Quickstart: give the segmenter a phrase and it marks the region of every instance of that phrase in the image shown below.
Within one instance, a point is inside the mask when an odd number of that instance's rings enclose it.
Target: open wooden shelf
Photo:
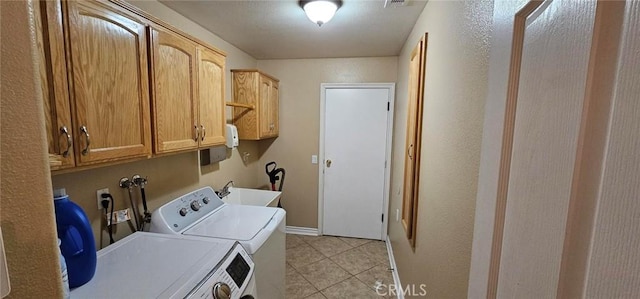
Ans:
[[[230,106],[237,107],[246,108],[251,110],[255,109],[255,105],[246,104],[234,102],[225,102],[226,106]]]

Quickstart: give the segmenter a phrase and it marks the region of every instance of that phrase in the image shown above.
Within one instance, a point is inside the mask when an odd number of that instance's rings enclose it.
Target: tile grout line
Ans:
[[[351,275],[351,276],[333,284],[324,288],[323,289],[318,291],[319,292],[324,296],[325,295],[321,292],[329,288],[346,281],[352,278],[356,279],[357,281],[361,283],[368,289],[375,292],[375,288],[373,288],[369,286],[364,282],[359,279],[354,275]]]
[[[319,289],[305,277],[301,273],[300,276],[304,279],[311,284],[314,289],[318,290],[318,292],[322,293],[322,291],[327,289],[338,284],[343,282],[355,276],[349,273],[350,276],[344,279],[334,283],[324,288],[320,289]],[[324,294],[323,295],[324,297]]]
[[[360,274],[373,268],[379,265],[384,265],[388,263],[390,263],[390,261],[382,262],[380,262],[376,259],[371,257],[371,255],[366,252],[362,252],[366,255],[373,260],[376,264],[376,265],[366,270],[360,272],[356,274],[354,274],[354,276]],[[371,240],[371,241],[357,246],[345,251],[335,255],[333,256],[336,256],[345,252],[351,250],[362,247],[363,246],[369,243],[374,240]],[[387,255],[388,255],[388,251],[385,247],[385,251],[387,251]],[[339,266],[340,266],[337,262],[333,261]],[[344,270],[348,272],[348,270],[343,268]]]
[[[287,249],[291,249],[302,246],[303,245],[308,245],[305,241],[298,237],[294,235],[290,234],[289,234],[285,236],[285,250]],[[301,242],[302,242],[302,244],[298,244],[298,245],[287,248],[286,247],[286,237],[289,237],[287,236],[292,236],[296,238]]]
[[[390,268],[390,264],[391,262],[392,261],[388,260],[384,262],[379,262],[377,259],[373,258],[371,259],[375,261],[375,265],[371,267],[356,274],[352,274],[352,278],[353,277],[357,280],[363,284],[368,288],[375,290],[375,289],[370,286],[359,278],[357,276],[374,268],[378,266],[382,266],[388,269]],[[374,241],[375,240],[371,240],[367,242],[351,248],[351,249],[348,250],[352,250],[358,248],[359,248]],[[331,260],[344,270],[351,274],[348,270],[343,268],[340,264],[334,261],[330,258]],[[387,260],[388,258],[388,251],[386,247],[386,241],[381,241],[385,243],[385,251],[387,255]],[[366,252],[363,253],[367,255],[367,256],[371,258],[371,255],[370,255]],[[345,252],[340,253],[341,254]]]
[[[305,277],[300,273],[298,271],[298,275],[303,279],[308,282],[310,286],[311,285],[312,288],[316,290],[317,291],[313,293],[321,292],[321,290],[320,290],[312,283]],[[313,295],[312,293],[311,295]]]
[[[303,266],[308,266],[326,260],[328,260],[335,264],[341,269],[346,272],[349,276],[346,278],[332,284],[324,288],[320,289],[317,288],[310,280],[306,278],[303,274],[296,270],[296,271],[299,275],[313,286],[318,292],[322,293],[322,291],[327,289],[328,288],[345,281],[351,278],[356,276],[352,274],[345,269],[340,266],[339,264],[332,260],[328,257],[325,256],[322,260],[316,261]]]
[[[342,280],[328,286],[318,291],[321,292],[329,288],[345,281],[356,276],[352,275],[350,275],[350,276]]]
[[[321,291],[317,289],[317,288],[296,269],[291,265],[289,265],[293,268],[297,275],[298,276],[300,277],[310,285],[315,291],[315,292],[309,295],[304,297],[305,298],[310,296]]]
[[[313,239],[309,241],[296,236],[300,240],[302,244],[289,248],[291,249],[296,248],[306,244],[307,246],[321,254],[323,258],[319,260],[302,266],[303,267],[324,261],[326,259],[333,263],[349,275],[349,276],[322,289],[317,288],[311,281],[301,274],[298,269],[288,262],[287,263],[296,273],[299,276],[304,280],[311,285],[316,292],[306,297],[308,297],[318,293],[324,297],[323,291],[331,287],[346,281],[352,278],[361,283],[369,290],[373,290],[373,288],[356,276],[380,266],[389,268],[391,261],[389,260],[381,262],[376,258],[374,254],[371,254],[367,251],[360,251],[373,261],[375,265],[359,272],[355,274],[351,273],[332,258],[348,251],[362,247],[374,241],[375,240],[368,240],[367,242],[354,246],[345,241],[340,239],[340,237],[330,236],[326,236],[328,238],[334,238],[338,240],[343,244],[347,245],[349,249],[343,251],[329,256],[326,255],[312,244],[315,241],[321,240],[324,236],[312,237]],[[388,257],[389,252],[386,248],[388,247],[385,240],[379,240],[385,244],[385,252],[388,260]]]
[[[330,259],[325,256],[323,256],[323,258],[319,260],[315,261],[302,265],[299,266],[301,267],[305,267],[310,265],[313,264],[320,262],[326,259]],[[290,264],[292,267],[293,268],[298,272],[299,272],[299,270],[291,264]]]
[[[379,265],[386,265],[390,264],[390,261],[380,262],[375,258],[367,252],[362,252],[366,255],[372,259],[377,264],[373,266],[356,274],[352,274],[338,263],[331,258],[344,253],[350,250],[356,249],[364,246],[365,245],[378,240],[369,240],[361,245],[353,246],[342,240],[340,240],[340,237],[328,236],[319,236],[315,238],[324,237],[331,238],[335,238],[349,246],[350,248],[346,250],[331,256],[327,256],[311,244],[311,243],[297,237],[311,247],[313,249],[317,251],[325,257],[325,259],[329,259],[337,265],[342,269],[351,275],[355,276],[371,269]],[[388,260],[388,250],[386,248],[386,241],[380,240],[378,241],[385,243],[385,249]],[[309,265],[320,261],[317,261],[306,265]]]
[[[371,267],[366,269],[366,270],[361,271],[355,274],[353,274],[343,267],[337,262],[330,258],[328,258],[342,269],[351,275],[355,277],[355,276],[372,269],[377,266],[379,265],[377,264]]]

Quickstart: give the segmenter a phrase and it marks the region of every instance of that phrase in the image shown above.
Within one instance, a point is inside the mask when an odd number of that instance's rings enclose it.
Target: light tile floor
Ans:
[[[387,298],[376,294],[375,287],[380,284],[388,285],[393,284],[393,279],[389,264],[388,255],[385,242],[372,240],[326,236],[319,237],[287,234],[286,239],[286,299],[306,298],[319,299],[329,298],[334,299],[347,298],[351,299],[360,298]]]

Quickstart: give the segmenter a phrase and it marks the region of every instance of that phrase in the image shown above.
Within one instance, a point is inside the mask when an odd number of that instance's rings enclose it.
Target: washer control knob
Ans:
[[[201,208],[201,206],[199,202],[194,200],[194,201],[191,202],[190,206],[192,210],[197,211]]]
[[[182,208],[179,210],[179,214],[182,216],[186,216],[187,212],[188,212],[186,208]]]
[[[218,282],[213,286],[212,290],[212,294],[214,299],[227,299],[231,298],[231,291],[230,287],[226,283]]]
[[[205,197],[201,200],[203,200],[204,204],[208,204],[210,201],[211,200],[207,197]]]

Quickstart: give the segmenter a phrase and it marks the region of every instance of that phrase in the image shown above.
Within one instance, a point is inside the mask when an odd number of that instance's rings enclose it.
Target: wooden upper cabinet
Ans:
[[[67,57],[70,86],[70,96],[74,107],[72,111],[76,160],[76,165],[83,165],[151,155],[151,142],[146,41],[145,25],[122,9],[104,3],[84,1],[66,1],[68,24]]]
[[[155,138],[155,153],[165,153],[198,148],[201,131],[198,121],[197,77],[196,44],[174,33],[157,29],[151,29],[152,49],[151,47],[152,58],[153,84],[152,88],[153,106],[153,119]]]
[[[42,0],[34,2],[39,76],[41,80],[50,165],[53,170],[148,157],[154,152],[160,154],[225,144],[225,122],[224,89],[225,53],[215,50],[132,7],[123,2]]]
[[[233,122],[237,126],[240,139],[251,140],[256,140],[277,137],[279,133],[279,120],[278,116],[279,104],[278,80],[257,70],[232,70],[233,78],[233,92],[234,102],[253,106],[254,110],[242,107],[234,107],[234,115]]]
[[[224,88],[225,57],[221,54],[202,47],[198,47],[198,65],[199,77],[198,75],[199,103],[200,143],[200,147],[207,147],[224,144],[226,142],[225,135],[225,126],[226,122],[225,111]]]
[[[69,97],[65,56],[65,48],[63,34],[62,8],[59,1],[34,1],[35,9],[36,35],[39,61],[38,68],[43,96],[47,139],[48,139],[48,150],[51,170],[57,170],[76,166],[73,146],[73,138],[74,128],[71,117],[71,105]]]

